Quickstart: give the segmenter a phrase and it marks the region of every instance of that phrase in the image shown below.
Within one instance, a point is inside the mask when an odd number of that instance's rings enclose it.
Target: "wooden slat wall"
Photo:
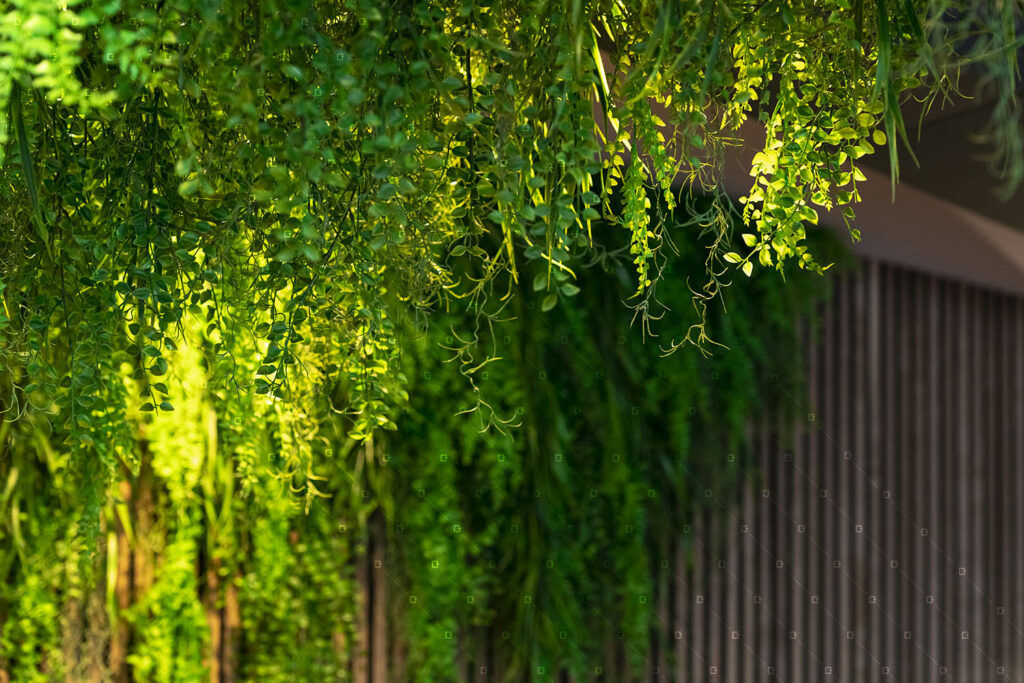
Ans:
[[[739,633],[740,642],[722,657],[710,647],[713,637],[694,633],[685,656],[690,663],[688,681],[1024,681],[1024,504],[1024,380],[1024,300],[869,261],[858,272],[837,277],[816,338],[806,334],[808,392],[791,398],[799,423],[790,441],[774,438],[779,429],[765,428],[756,443],[760,474],[752,475],[739,506],[724,518],[729,544],[737,544],[744,568],[729,566],[731,575],[745,578],[718,583],[725,595],[701,597],[705,604],[740,602],[728,616],[727,632]],[[683,583],[714,586],[716,575],[726,576],[713,553],[714,521],[701,515],[695,529],[695,568],[711,567],[704,577],[680,576],[681,615],[689,598],[696,628],[716,632],[696,597],[708,589],[688,590]]]

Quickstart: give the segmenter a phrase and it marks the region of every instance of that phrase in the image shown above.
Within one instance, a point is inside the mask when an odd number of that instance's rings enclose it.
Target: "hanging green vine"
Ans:
[[[804,240],[820,209],[842,209],[851,222],[862,176],[855,162],[886,141],[896,170],[896,138],[907,138],[899,107],[905,92],[929,99],[957,87],[950,77],[965,62],[990,71],[1002,92],[992,125],[1008,183],[1021,175],[1016,113],[1013,3],[996,13],[970,4],[839,1],[831,3],[412,3],[384,7],[354,0],[296,5],[272,1],[228,8],[192,0],[158,4],[80,2],[64,6],[21,0],[5,5],[0,24],[0,62],[10,77],[0,91],[0,131],[11,136],[0,170],[5,237],[0,254],[5,316],[2,347],[14,414],[52,406],[76,446],[119,459],[111,445],[124,399],[104,395],[104,377],[125,353],[140,360],[135,371],[154,411],[171,407],[161,381],[187,316],[200,315],[217,330],[241,324],[255,332],[262,358],[254,373],[231,378],[260,394],[287,397],[302,345],[335,338],[345,351],[337,367],[359,385],[350,395],[354,434],[363,439],[386,422],[395,348],[390,328],[395,306],[470,306],[485,316],[499,306],[491,291],[510,292],[523,269],[536,259],[558,276],[549,307],[574,292],[577,263],[599,251],[590,222],[608,213],[608,194],[622,181],[628,200],[614,218],[632,233],[639,309],[646,322],[661,313],[651,297],[662,268],[661,249],[683,235],[667,235],[638,191],[656,187],[671,209],[674,180],[719,193],[724,158],[747,118],[762,123],[768,139],[753,165],[754,183],[746,198],[747,251],[730,250],[728,232],[708,243],[707,282],[694,293],[700,311],[717,292],[730,262],[749,275],[755,266],[821,268]],[[703,318],[683,339],[702,343]],[[966,48],[958,36],[982,35]],[[704,228],[725,230],[719,219]]]

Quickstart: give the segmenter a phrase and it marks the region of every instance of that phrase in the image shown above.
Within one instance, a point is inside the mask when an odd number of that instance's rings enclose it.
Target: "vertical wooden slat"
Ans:
[[[242,623],[238,589],[236,584],[233,580],[228,582],[225,588],[224,622],[223,629],[224,638],[222,647],[223,653],[221,679],[222,683],[233,683],[238,679],[239,655],[241,645]]]
[[[131,547],[127,530],[122,523],[120,516],[116,516],[115,525],[116,540],[108,549],[113,551],[113,561],[116,565],[115,602],[118,612],[116,621],[112,625],[112,632],[109,650],[109,666],[114,682],[119,683],[130,681],[130,673],[127,661],[130,633],[127,622],[120,616],[131,606],[132,594]],[[119,483],[119,491],[121,498],[127,505],[131,498],[132,491],[130,482],[126,480]]]
[[[971,536],[974,544],[968,578],[971,585],[971,634],[974,676],[992,678],[993,672],[989,665],[989,649],[985,599],[989,592],[988,573],[989,547],[987,535],[987,513],[991,503],[987,496],[987,476],[989,468],[989,435],[987,429],[988,400],[986,382],[988,360],[986,354],[988,347],[987,321],[990,297],[976,289],[974,334],[975,344],[972,354],[974,376],[972,380],[975,399],[973,421],[975,432],[972,456],[972,505],[971,520],[975,533]]]
[[[822,487],[822,462],[825,457],[821,448],[821,429],[819,423],[823,397],[821,390],[823,380],[828,374],[828,362],[821,359],[832,345],[830,320],[832,307],[826,306],[823,313],[824,345],[818,344],[809,339],[807,344],[808,388],[808,409],[815,413],[816,421],[808,425],[806,444],[806,463],[795,463],[806,475],[797,478],[803,485],[795,497],[805,499],[805,515],[801,516],[799,511],[794,515],[798,522],[805,525],[806,533],[797,535],[797,539],[804,543],[807,571],[804,583],[806,589],[799,592],[798,601],[807,615],[806,628],[799,635],[807,650],[816,654],[821,652],[824,637],[822,600],[828,600],[827,590],[822,589],[822,567],[823,553],[817,552],[823,540],[824,529],[820,499],[815,490]],[[814,679],[822,675],[817,666],[812,662],[806,675]]]
[[[1009,297],[1001,297],[993,318],[994,336],[998,341],[998,351],[993,354],[992,367],[994,431],[998,433],[997,463],[991,485],[998,499],[998,505],[993,507],[993,518],[992,529],[1006,528],[1012,533],[1012,505],[1013,495],[1007,495],[1005,483],[1012,482],[1009,447],[1010,437],[1010,382],[1006,381],[1012,365],[1009,349],[1009,332],[1013,314]],[[996,551],[996,571],[995,582],[997,593],[994,606],[990,606],[993,616],[993,626],[995,630],[993,641],[997,653],[996,664],[1004,668],[1008,665],[1007,656],[1010,651],[1010,635],[1008,607],[1010,591],[1009,577],[1014,567],[1008,563],[1007,545],[993,537],[993,546]],[[1004,669],[1001,675],[997,673],[997,680],[1004,681],[1009,680],[1008,670]]]
[[[1012,297],[1004,297],[999,315],[1000,325],[1000,356],[995,379],[999,392],[997,401],[1000,409],[1001,444],[1000,453],[1000,472],[997,486],[1001,486],[1000,527],[1005,529],[1009,538],[1018,538],[1014,524],[1014,514],[1019,492],[1012,488],[1015,472],[1013,446],[1013,370],[1014,366],[1013,331],[1015,319],[1015,303]],[[1017,543],[1000,544],[1000,607],[1003,614],[997,619],[1000,631],[999,646],[999,665],[1005,667],[1003,677],[999,680],[1008,681],[1013,678],[1014,668],[1013,658],[1014,644],[1014,592],[1016,581],[1016,568],[1014,550]]]
[[[382,512],[377,509],[371,520],[371,554],[372,566],[368,567],[372,584],[372,598],[370,654],[370,683],[388,683],[387,599],[387,588],[385,547],[386,539],[386,526]]]
[[[944,292],[937,278],[933,277],[929,281],[928,294],[928,353],[926,394],[928,413],[926,432],[928,439],[924,454],[925,486],[928,493],[926,497],[928,511],[927,515],[924,559],[928,571],[927,590],[923,607],[927,629],[926,651],[930,656],[925,658],[921,675],[924,679],[935,679],[939,676],[938,665],[933,659],[942,662],[941,639],[942,623],[934,603],[941,598],[941,572],[946,560],[936,547],[942,537],[940,529],[941,501],[940,483],[943,470],[944,442],[940,429],[941,397],[944,393],[940,378],[942,359],[940,351],[940,340],[942,336],[942,310],[940,298]]]
[[[86,639],[82,654],[82,663],[84,667],[84,680],[90,683],[100,683],[109,679],[106,672],[105,653],[106,644],[104,639],[93,636]],[[85,610],[85,615],[89,630],[92,634],[105,632],[107,624],[107,614],[105,602],[105,593],[106,587],[104,581],[97,581],[94,589],[90,592]],[[106,565],[106,548],[101,540],[96,566],[101,568]],[[101,517],[100,524],[101,539],[106,538],[106,520]]]
[[[1011,662],[1011,669],[1014,679],[1020,681],[1024,676],[1024,582],[1019,580],[1019,568],[1024,567],[1024,543],[1020,539],[1024,538],[1024,505],[1020,504],[1020,498],[1024,496],[1024,299],[1017,299],[1014,308],[1015,315],[1012,351],[1014,362],[1012,374],[1012,400],[1013,410],[1012,461],[1014,465],[1015,501],[1013,518],[1014,522],[1014,538],[1019,540],[1014,545],[1014,565],[1018,579],[1014,583],[1015,589],[1012,618],[1015,623],[1013,655]]]
[[[720,565],[722,561],[721,547],[722,532],[725,527],[720,513],[713,504],[708,508],[705,524],[704,542],[709,550],[705,567],[709,578],[705,600],[708,608],[708,663],[706,675],[713,671],[717,672],[713,677],[720,681],[723,668],[724,638],[725,621],[723,588],[726,584],[723,580],[724,571]],[[712,501],[719,494],[718,490],[713,490]]]
[[[675,571],[674,620],[675,629],[672,635],[674,639],[674,683],[685,683],[689,678],[689,649],[692,637],[688,616],[690,612],[689,602],[691,595],[689,583],[685,580],[689,570],[686,561],[684,539],[677,535],[675,539],[675,556],[674,567]]]
[[[1018,434],[1022,427],[1018,420],[1024,420],[1024,415],[1018,416],[1020,398],[1017,393],[1018,373],[1024,348],[1018,335],[1018,327],[1021,323],[1020,310],[1021,300],[1007,296],[1002,314],[1003,347],[998,380],[1001,392],[1003,435],[1002,468],[1004,493],[1002,511],[1004,519],[1002,527],[1009,538],[1020,539],[1023,531],[1021,526],[1020,499],[1024,494],[1020,477],[1022,453],[1019,447]],[[1002,629],[1000,665],[1005,666],[1005,677],[1001,680],[1021,680],[1024,670],[1020,663],[1022,642],[1021,582],[1019,577],[1021,542],[1016,540],[1002,546],[1003,595],[1001,605],[1005,611],[1001,623]]]
[[[405,632],[403,606],[400,600],[392,599],[391,610],[388,626],[389,671],[394,682],[407,679],[407,642],[403,636]],[[489,676],[488,680],[494,680],[494,666],[490,656],[493,650],[494,638],[494,629],[488,626],[484,642],[488,652]]]
[[[778,477],[775,487],[778,495],[777,502],[781,512],[776,517],[776,543],[777,553],[776,567],[774,571],[776,616],[779,621],[777,643],[777,674],[780,680],[793,680],[792,653],[790,638],[790,632],[792,628],[792,597],[792,565],[793,531],[791,519],[785,507],[790,504],[792,493],[792,456],[779,449],[775,449],[775,455]],[[798,426],[795,440],[799,441],[802,432]]]
[[[900,485],[903,440],[902,385],[906,375],[903,364],[902,326],[905,315],[903,298],[905,273],[895,268],[888,268],[886,304],[885,343],[886,368],[883,374],[885,389],[885,472],[881,485],[883,490],[882,499],[885,531],[881,542],[884,558],[884,594],[879,596],[886,631],[884,664],[889,672],[882,680],[900,681],[902,647],[901,634],[903,629],[902,590],[900,571],[894,564],[898,562],[903,535],[898,512],[902,493]]]
[[[135,526],[135,542],[132,554],[132,590],[136,600],[142,597],[153,585],[155,573],[155,553],[153,533],[154,519],[156,513],[154,498],[155,477],[152,465],[152,457],[146,438],[141,438],[140,443],[140,467],[132,492],[133,522]]]
[[[927,670],[928,634],[926,595],[930,593],[928,556],[930,547],[928,537],[922,535],[921,529],[929,527],[929,500],[934,494],[926,485],[935,457],[930,448],[928,431],[929,403],[927,390],[931,349],[927,332],[931,313],[928,296],[933,278],[921,275],[917,277],[912,301],[915,312],[913,326],[914,362],[913,395],[913,434],[911,460],[905,485],[913,488],[915,504],[912,520],[908,524],[914,561],[912,574],[917,586],[911,598],[913,641],[912,651],[913,675],[917,680],[925,675]]]
[[[615,630],[613,625],[608,625],[604,646],[604,659],[602,668],[603,674],[595,679],[601,681],[606,681],[614,679],[617,675],[617,647],[618,643]]]
[[[764,474],[762,488],[758,502],[758,532],[759,552],[758,593],[760,597],[760,603],[758,607],[758,636],[756,640],[759,654],[764,663],[759,662],[757,680],[771,681],[776,677],[768,671],[776,671],[777,661],[775,649],[775,639],[776,627],[770,612],[775,609],[773,588],[776,575],[774,567],[774,557],[771,551],[776,547],[774,542],[776,506],[775,502],[777,493],[774,489],[775,473],[771,456],[770,437],[770,429],[768,425],[762,425],[760,437],[760,456],[761,470]]]
[[[724,581],[726,587],[725,606],[724,652],[722,661],[721,680],[731,683],[739,683],[741,667],[739,640],[742,635],[742,628],[740,622],[740,601],[746,599],[742,582],[743,568],[738,560],[741,540],[738,527],[741,522],[732,515],[728,515],[724,521],[726,530],[726,546],[724,555],[726,566]]]
[[[853,526],[852,540],[854,561],[849,563],[849,568],[862,587],[868,583],[870,560],[863,532],[856,531],[869,528],[869,522],[866,498],[871,488],[868,481],[869,469],[868,449],[872,446],[867,430],[871,423],[870,390],[871,385],[869,369],[870,355],[869,318],[871,265],[867,264],[861,267],[855,292],[853,321],[854,329],[854,437],[849,463],[852,482],[852,519],[847,524]],[[861,589],[851,585],[853,604],[853,625],[848,627],[853,637],[844,639],[853,654],[852,670],[840,672],[844,680],[859,681],[867,680],[872,663],[868,655],[870,615],[868,603]],[[843,576],[844,583],[850,584],[851,580]]]
[[[899,303],[896,321],[894,355],[897,359],[897,371],[894,375],[894,389],[895,401],[893,405],[897,447],[893,454],[894,476],[888,487],[892,489],[893,522],[896,540],[890,554],[890,561],[896,563],[895,568],[891,565],[889,571],[898,587],[898,592],[891,606],[895,613],[896,621],[894,638],[893,675],[894,680],[910,680],[913,675],[913,654],[918,651],[912,644],[917,640],[906,640],[906,633],[915,639],[912,617],[913,601],[918,591],[913,582],[915,560],[912,549],[917,539],[907,517],[913,519],[916,496],[913,480],[913,468],[916,457],[914,441],[914,417],[919,411],[914,392],[915,364],[911,354],[917,350],[912,336],[913,322],[917,307],[913,305],[913,288],[918,278],[915,274],[901,273],[896,294]]]
[[[945,334],[946,344],[944,372],[946,390],[943,395],[944,435],[942,486],[942,497],[944,501],[940,547],[945,549],[950,559],[943,568],[942,595],[933,608],[938,616],[943,632],[942,664],[950,680],[962,674],[959,669],[959,655],[960,635],[955,620],[959,619],[958,582],[957,570],[960,554],[960,540],[955,521],[960,518],[957,485],[959,480],[960,422],[958,415],[960,400],[960,350],[962,343],[959,323],[963,288],[960,284],[947,283],[945,300],[946,308]]]
[[[708,624],[705,607],[705,556],[703,542],[703,521],[704,517],[703,498],[703,491],[699,491],[694,504],[695,509],[693,527],[693,533],[697,542],[693,543],[694,563],[692,573],[691,617],[690,621],[693,626],[692,634],[691,661],[692,681],[705,681],[707,654],[705,647]]]
[[[809,482],[807,476],[807,444],[814,441],[817,431],[817,424],[811,420],[816,418],[817,406],[812,403],[808,406],[805,418],[808,422],[806,429],[798,431],[788,458],[787,475],[791,483],[788,496],[779,502],[789,508],[787,532],[791,539],[792,559],[786,578],[789,594],[788,600],[790,613],[788,621],[790,656],[791,665],[787,672],[786,680],[804,680],[807,676],[807,632],[805,627],[807,566],[807,503]],[[808,379],[812,402],[816,397],[814,390],[818,369],[815,358],[814,345],[810,345],[812,361],[809,366]]]
[[[825,677],[824,666],[834,666],[834,640],[836,632],[837,570],[833,563],[838,559],[835,552],[834,531],[836,520],[833,500],[822,495],[830,496],[834,494],[831,479],[833,475],[835,450],[832,427],[835,406],[834,385],[838,341],[837,328],[839,312],[835,301],[844,284],[838,276],[833,282],[835,293],[825,309],[822,320],[823,338],[816,356],[819,360],[819,370],[809,386],[814,393],[813,407],[816,412],[816,421],[809,446],[813,469],[809,473],[814,485],[808,491],[812,512],[808,524],[814,528],[811,538],[814,557],[809,563],[818,578],[816,589],[811,591],[818,604],[810,606],[817,616],[810,639],[813,643],[816,660],[809,676],[815,681]]]
[[[1017,457],[1014,448],[1014,409],[1015,354],[1014,337],[1016,318],[1016,302],[1010,297],[1006,297],[1003,330],[1003,349],[1001,378],[1004,434],[1002,480],[1001,486],[1013,486],[1016,482]],[[1018,543],[1011,543],[1004,547],[1002,560],[1003,598],[1002,606],[1005,611],[1002,623],[1004,635],[1001,641],[1001,653],[1000,664],[1006,667],[1005,681],[1012,680],[1017,672],[1015,659],[1017,646],[1016,623],[1019,613],[1016,609],[1017,566],[1015,554]],[[1016,504],[1021,494],[1021,490],[1012,488],[1004,495],[1002,510],[1004,525],[1011,538],[1020,538],[1021,529],[1016,525]]]
[[[966,575],[963,579],[966,606],[968,617],[966,625],[968,636],[965,643],[969,658],[969,680],[982,680],[984,675],[983,652],[978,649],[984,647],[981,611],[978,607],[978,586],[984,582],[980,571],[984,561],[984,507],[986,503],[984,496],[984,413],[982,404],[983,334],[983,312],[984,300],[980,291],[971,287],[970,312],[970,346],[968,350],[968,378],[970,389],[970,444],[968,448],[968,478],[965,482],[968,503],[966,523],[969,553],[965,561]]]
[[[982,630],[980,634],[981,646],[984,651],[982,666],[983,675],[993,681],[1003,678],[995,673],[999,658],[998,635],[996,631],[995,606],[998,602],[1000,594],[999,580],[999,550],[991,535],[992,527],[1000,523],[1000,493],[996,481],[998,477],[999,457],[998,408],[995,401],[994,370],[998,352],[998,336],[996,326],[997,296],[990,293],[984,296],[982,329],[983,341],[982,373],[979,380],[982,384],[982,430],[983,448],[978,455],[983,458],[982,487],[982,522],[984,533],[981,571],[983,584],[977,601]]]
[[[661,545],[656,569],[658,582],[656,587],[657,595],[657,619],[655,631],[652,635],[652,649],[656,656],[652,659],[654,670],[650,680],[657,681],[668,681],[669,664],[672,630],[671,597],[669,586],[669,582],[673,574],[669,569],[660,567],[661,561],[666,559],[670,561],[673,557],[671,540],[665,538],[664,545]]]
[[[882,451],[883,441],[881,369],[882,348],[881,331],[881,265],[873,261],[869,267],[868,336],[868,400],[869,412],[868,451],[867,458],[870,464],[867,469],[869,480],[865,493],[868,523],[863,529],[865,549],[870,558],[867,596],[861,596],[867,601],[869,614],[868,632],[869,638],[869,650],[875,657],[884,659],[883,646],[883,622],[877,601],[882,588],[884,558],[874,548],[873,543],[881,538],[883,529],[878,482],[884,478],[882,467]],[[871,680],[879,680],[882,675],[874,661],[869,668]]]
[[[758,671],[758,649],[755,596],[759,595],[757,563],[758,555],[757,543],[759,530],[755,512],[759,491],[756,480],[748,477],[743,494],[741,540],[743,552],[742,565],[742,573],[744,584],[748,587],[741,599],[741,622],[740,631],[742,640],[741,655],[741,674],[739,680],[743,683],[754,683],[762,675]]]
[[[955,630],[958,631],[955,652],[957,656],[956,678],[965,680],[971,676],[969,651],[963,635],[969,628],[969,600],[967,584],[959,569],[965,570],[970,551],[969,496],[971,422],[970,417],[970,406],[971,402],[969,378],[970,344],[969,289],[963,285],[958,293],[959,297],[957,326],[958,352],[957,374],[958,380],[958,402],[956,412],[958,427],[957,471],[956,504],[962,523],[958,525],[956,596]]]
[[[831,488],[827,502],[840,510],[843,514],[836,514],[836,529],[837,557],[842,569],[828,568],[832,577],[831,584],[834,588],[838,600],[837,619],[833,635],[834,651],[827,663],[832,666],[840,679],[851,680],[852,648],[854,643],[846,637],[846,631],[851,629],[851,583],[849,578],[853,566],[850,543],[852,532],[850,521],[852,509],[851,500],[854,479],[859,476],[852,466],[852,455],[853,441],[851,437],[854,421],[851,408],[852,385],[850,378],[853,362],[853,353],[851,349],[851,323],[853,290],[855,286],[855,273],[843,277],[839,308],[839,375],[836,387],[839,430],[838,448],[833,448],[830,455],[832,466]]]

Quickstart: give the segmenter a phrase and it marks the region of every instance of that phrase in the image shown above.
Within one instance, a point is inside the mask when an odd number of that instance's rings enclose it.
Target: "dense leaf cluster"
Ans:
[[[629,230],[637,282],[634,302],[645,320],[657,313],[656,288],[668,245],[693,236],[666,234],[657,205],[672,209],[675,182],[719,193],[724,155],[748,119],[763,123],[767,142],[753,162],[744,249],[732,250],[721,198],[701,226],[712,233],[704,281],[693,293],[701,311],[732,263],[750,275],[754,265],[821,269],[804,240],[820,209],[842,208],[849,221],[863,176],[854,162],[880,145],[907,137],[899,106],[908,93],[929,100],[954,91],[953,70],[968,61],[997,85],[1000,153],[1010,183],[1021,175],[1014,2],[995,10],[967,3],[811,2],[622,3],[476,2],[461,3],[263,2],[229,6],[199,0],[56,3],[22,0],[3,5],[0,60],[8,77],[0,88],[2,240],[0,246],[5,410],[13,417],[31,409],[55,412],[72,442],[116,462],[116,418],[126,410],[125,390],[106,380],[127,363],[147,410],[171,410],[162,378],[187,316],[204,318],[224,351],[238,334],[254,335],[262,357],[254,375],[231,376],[259,393],[283,397],[299,367],[296,346],[322,344],[332,359],[329,369],[354,383],[346,406],[357,418],[353,433],[363,438],[383,424],[394,377],[393,318],[399,310],[455,305],[492,315],[523,272],[546,271],[547,308],[575,292],[578,265],[602,250],[590,227],[601,216]],[[653,208],[644,195],[649,187],[665,197]],[[609,199],[620,184],[626,200],[613,209]],[[701,322],[683,338],[703,342]]]

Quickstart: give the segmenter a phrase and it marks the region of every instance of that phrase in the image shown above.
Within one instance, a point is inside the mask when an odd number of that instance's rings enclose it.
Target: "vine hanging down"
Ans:
[[[220,359],[230,361],[238,344],[252,343],[261,357],[254,367],[231,362],[217,380],[237,390],[289,399],[301,374],[325,373],[347,381],[343,410],[354,418],[351,434],[361,440],[388,423],[387,410],[402,393],[395,338],[395,316],[447,307],[496,317],[524,275],[545,291],[544,310],[577,293],[577,271],[605,248],[591,233],[592,220],[612,220],[629,231],[636,292],[630,300],[646,326],[662,314],[655,293],[672,245],[698,236],[668,233],[664,219],[681,187],[717,197],[699,224],[708,245],[705,278],[691,289],[699,313],[733,275],[761,268],[823,268],[805,242],[821,211],[839,209],[852,229],[862,176],[857,160],[886,144],[896,173],[898,140],[908,138],[900,107],[905,99],[953,96],[958,70],[970,66],[998,88],[996,160],[1010,185],[1024,177],[1017,93],[1018,3],[890,2],[884,0],[667,2],[561,1],[376,3],[363,0],[214,4],[193,0],[52,3],[47,0],[8,0],[0,4],[0,227],[0,360],[4,416],[49,412],[71,447],[97,453],[110,467],[122,457],[119,416],[130,410],[173,410],[163,377],[189,317],[202,321]],[[722,186],[723,160],[745,121],[758,121],[767,135],[753,163],[741,244],[732,238]],[[706,341],[702,315],[679,343]]]

